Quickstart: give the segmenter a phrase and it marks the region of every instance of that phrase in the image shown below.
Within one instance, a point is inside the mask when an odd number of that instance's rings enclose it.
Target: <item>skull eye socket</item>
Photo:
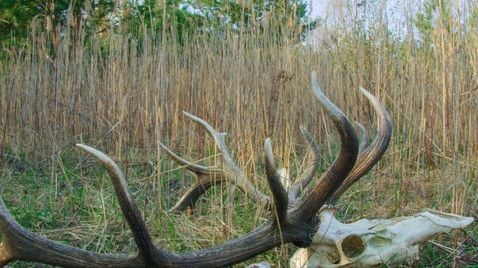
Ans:
[[[345,256],[349,258],[353,258],[359,256],[365,249],[365,244],[361,237],[357,235],[351,235],[342,240],[342,249]]]

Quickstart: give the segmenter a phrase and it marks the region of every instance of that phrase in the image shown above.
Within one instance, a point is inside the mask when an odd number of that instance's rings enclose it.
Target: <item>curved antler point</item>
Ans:
[[[266,138],[264,142],[264,148],[266,159],[271,166],[273,167],[275,166],[274,155],[273,157],[272,146],[271,140],[270,138]]]

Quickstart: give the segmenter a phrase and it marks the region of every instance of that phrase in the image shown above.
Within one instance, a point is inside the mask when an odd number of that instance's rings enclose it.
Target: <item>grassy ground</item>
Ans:
[[[265,190],[260,148],[265,137],[272,137],[276,158],[295,175],[305,166],[306,145],[299,135],[299,124],[309,129],[321,145],[323,171],[329,166],[337,151],[337,143],[333,128],[312,96],[310,88],[310,70],[318,70],[320,82],[327,94],[352,119],[362,123],[369,129],[375,129],[374,118],[367,103],[355,90],[359,86],[367,88],[379,98],[389,110],[394,123],[394,133],[389,150],[378,165],[340,199],[339,217],[347,222],[366,217],[390,217],[413,214],[425,208],[478,217],[478,79],[478,34],[462,28],[454,32],[438,27],[431,32],[429,43],[414,42],[413,37],[395,37],[383,28],[373,28],[367,34],[354,32],[342,24],[330,28],[322,46],[312,52],[297,47],[294,33],[279,37],[274,32],[262,31],[238,34],[231,31],[220,36],[201,35],[183,38],[184,43],[178,44],[175,38],[156,39],[147,33],[142,40],[132,40],[127,36],[112,34],[82,39],[81,35],[64,34],[52,50],[48,34],[36,33],[23,49],[7,49],[8,59],[1,62],[0,75],[0,194],[17,219],[25,226],[50,238],[98,252],[134,252],[134,245],[130,233],[121,215],[108,178],[103,169],[73,145],[79,142],[93,145],[109,153],[126,171],[132,189],[158,246],[178,251],[202,248],[239,236],[264,221],[266,213],[241,194],[225,186],[214,189],[203,198],[193,215],[166,213],[194,178],[176,166],[157,148],[159,139],[187,158],[210,163],[216,161],[214,146],[202,130],[182,116],[181,111],[188,111],[205,119],[219,130],[229,132],[228,142],[238,161],[255,184]],[[478,227],[475,223],[465,230],[443,235],[424,245],[422,258],[413,265],[424,267],[477,266]],[[263,254],[252,261],[268,260],[274,264],[284,264],[294,250],[292,246]]]
[[[26,166],[20,170],[17,165],[7,164],[2,169],[2,197],[18,221],[24,226],[52,239],[97,252],[114,253],[131,253],[135,251],[134,241],[120,211],[108,176],[101,167],[89,158],[64,159],[68,156],[59,161],[62,171],[58,173]],[[170,167],[164,167],[156,186],[154,180],[157,166],[150,163],[121,163],[126,168],[130,186],[143,213],[157,246],[175,251],[185,251],[203,248],[220,243],[245,233],[262,222],[268,214],[237,191],[234,195],[233,208],[227,205],[231,202],[226,192],[230,193],[226,186],[213,188],[201,199],[193,214],[172,214],[167,212],[183,190],[182,185],[187,185],[193,178],[187,174]],[[383,177],[389,172],[385,166],[364,177],[361,182],[348,191],[341,200],[338,217],[349,222],[360,218],[389,217],[400,215],[409,215],[431,205],[422,205],[441,202],[435,193],[417,185],[403,189],[399,182]],[[424,244],[420,260],[412,263],[416,267],[472,267],[477,264],[478,246],[476,238],[478,233],[478,225],[474,224],[464,230],[438,236],[433,240]],[[285,265],[286,261],[295,250],[292,245],[260,255],[247,263],[269,261],[275,265]],[[420,178],[412,178],[421,181],[423,176],[435,177],[435,171],[429,170],[420,174]],[[444,197],[446,202],[453,203],[452,192]],[[27,267],[31,264],[19,262],[12,267]],[[377,191],[377,186],[387,190]],[[476,216],[473,212],[466,214]]]

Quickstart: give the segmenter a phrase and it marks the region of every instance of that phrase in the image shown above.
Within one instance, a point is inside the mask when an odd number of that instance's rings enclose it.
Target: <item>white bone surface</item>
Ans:
[[[297,250],[290,261],[290,268],[309,268],[322,267],[326,268],[345,267],[370,267],[382,264],[391,265],[406,262],[418,258],[419,250],[419,245],[430,239],[433,235],[455,229],[463,228],[472,223],[474,219],[470,217],[464,217],[432,210],[427,210],[413,216],[401,217],[389,219],[376,219],[372,220],[364,219],[348,224],[341,223],[336,219],[332,210],[326,209],[319,214],[320,220],[320,226],[314,237],[310,247]]]

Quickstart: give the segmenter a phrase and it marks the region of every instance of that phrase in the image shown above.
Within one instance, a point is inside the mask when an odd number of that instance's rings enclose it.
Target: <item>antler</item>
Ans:
[[[183,111],[184,115],[204,128],[214,140],[221,154],[224,161],[222,169],[217,167],[207,167],[192,163],[186,159],[182,158],[169,149],[168,147],[161,143],[159,144],[171,158],[177,163],[193,173],[197,175],[197,180],[185,194],[180,199],[170,211],[182,211],[189,207],[193,207],[200,196],[212,186],[224,182],[230,181],[233,185],[237,185],[239,189],[251,196],[254,201],[265,206],[269,206],[269,197],[263,194],[257,189],[246,179],[243,171],[235,161],[224,141],[226,133],[221,133],[217,131],[209,124],[200,118]]]
[[[368,136],[364,127],[357,123],[361,131],[361,140],[358,158],[354,167],[340,187],[334,192],[329,201],[331,203],[335,203],[340,196],[352,185],[356,182],[372,168],[382,157],[388,147],[393,129],[393,125],[390,116],[378,99],[363,88],[359,88],[361,92],[370,102],[377,112],[378,118],[378,124],[379,126],[377,135],[371,144],[368,144]]]
[[[270,207],[270,199],[259,190],[252,185],[246,178],[243,171],[234,159],[224,140],[226,133],[220,133],[204,120],[187,112],[183,112],[185,116],[205,128],[216,144],[224,160],[222,169],[218,167],[208,167],[195,164],[179,156],[162,143],[159,144],[169,156],[179,165],[185,168],[196,175],[197,180],[170,210],[173,212],[183,211],[187,208],[193,208],[199,197],[211,187],[224,182],[228,182],[236,186],[258,204],[266,207]],[[291,187],[289,192],[290,198],[295,199],[313,178],[319,166],[320,155],[318,147],[310,134],[305,128],[301,127],[301,132],[303,137],[310,145],[314,154],[313,163]]]
[[[325,96],[317,85],[316,73],[312,73],[313,90],[317,98],[334,123],[338,131],[342,147],[334,163],[322,176],[316,185],[310,190],[308,195],[300,196],[300,193],[312,179],[317,171],[318,151],[309,134],[303,128],[302,133],[315,152],[315,163],[287,192],[280,180],[280,175],[275,166],[270,139],[266,139],[264,146],[267,181],[272,194],[271,205],[273,214],[269,220],[244,236],[204,250],[182,253],[172,253],[154,246],[145,223],[130,192],[124,175],[116,163],[103,153],[86,145],[77,145],[96,157],[109,172],[122,211],[134,237],[138,252],[136,256],[112,255],[94,253],[79,249],[46,239],[23,228],[16,222],[0,198],[0,231],[3,237],[0,247],[0,267],[14,260],[24,260],[60,266],[77,267],[142,267],[146,266],[163,267],[222,267],[241,262],[284,243],[292,243],[298,246],[305,247],[309,245],[318,225],[317,213],[324,204],[346,189],[344,182],[353,183],[380,158],[388,143],[389,135],[380,134],[370,146],[362,145],[363,150],[359,152],[359,143],[352,126],[346,116],[329,100]],[[176,161],[185,165],[191,170],[203,174],[223,174],[219,169],[195,165],[177,156]],[[235,165],[226,147],[220,147],[224,144],[221,134],[216,141],[232,169]],[[379,111],[385,121],[389,122],[387,114]],[[392,127],[386,128],[381,126],[380,131],[388,132]],[[375,98],[363,92],[374,103]],[[198,123],[201,119],[189,116]],[[208,124],[203,121],[201,124],[207,128]],[[376,109],[382,106],[374,104]],[[210,134],[216,132],[208,130]],[[236,177],[245,178],[241,175]]]

